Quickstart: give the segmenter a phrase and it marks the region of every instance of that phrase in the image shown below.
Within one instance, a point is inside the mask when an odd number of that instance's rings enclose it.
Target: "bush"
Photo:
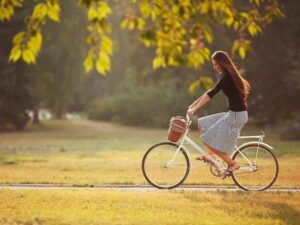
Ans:
[[[298,121],[290,121],[284,124],[280,130],[280,136],[282,139],[289,140],[300,140],[300,122]]]
[[[150,84],[146,86],[142,86],[134,85],[135,88],[132,88],[132,84],[123,84],[113,97],[114,99],[114,107],[115,109],[114,114],[119,118],[120,122],[124,124],[149,126],[160,127],[166,127],[171,116],[184,114],[187,107],[189,97],[187,91],[183,87],[180,91],[176,86],[176,81],[165,81],[158,84]]]
[[[88,110],[88,116],[90,119],[99,120],[105,120],[103,121],[111,120],[113,116],[113,100],[114,99],[106,97],[108,98],[95,99],[91,104]]]
[[[192,95],[188,92],[188,87],[191,81],[189,80],[184,80],[184,81],[177,77],[168,77],[165,79],[161,79],[158,81],[153,81],[145,83],[141,82],[140,83],[131,79],[123,79],[117,86],[111,96],[95,100],[89,108],[88,113],[89,118],[99,120],[108,120],[121,123],[127,125],[157,127],[162,127],[167,128],[171,117],[179,115],[184,116],[188,106],[202,94],[205,90],[200,90]],[[225,109],[226,101],[223,96],[219,95],[214,98],[214,101],[204,108],[199,111],[199,116],[203,116],[211,113],[215,113]],[[197,123],[193,123],[193,128],[197,128]]]
[[[142,126],[161,127],[167,127],[169,121],[172,116],[180,115],[184,115],[188,106],[194,99],[187,91],[187,85],[176,79],[172,79],[168,80],[164,80],[157,83],[154,82],[147,85],[139,85],[129,80],[125,80],[119,84],[114,93],[110,98],[97,99],[92,103],[88,112],[89,118],[99,120],[112,120],[128,125]]]

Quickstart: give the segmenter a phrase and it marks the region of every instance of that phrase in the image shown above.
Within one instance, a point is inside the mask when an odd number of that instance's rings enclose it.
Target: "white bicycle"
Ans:
[[[189,137],[189,129],[188,128],[177,143],[171,142],[164,142],[156,144],[149,148],[145,154],[142,161],[142,170],[145,178],[152,186],[162,189],[172,189],[182,184],[189,174],[191,165],[190,161],[191,157],[189,152],[185,145],[187,143],[202,154],[207,156],[207,153]],[[250,141],[242,144],[233,152],[232,157],[240,166],[239,170],[234,171],[231,176],[235,184],[242,189],[248,191],[258,191],[265,190],[272,186],[277,179],[279,170],[278,161],[272,151],[272,147],[263,141],[265,135],[262,131],[262,135],[252,136],[239,136],[239,139],[258,139],[255,141]],[[219,177],[223,176],[227,168],[226,164],[220,159],[208,156],[210,160],[210,170],[212,174]],[[191,120],[187,115],[187,122],[190,126]]]

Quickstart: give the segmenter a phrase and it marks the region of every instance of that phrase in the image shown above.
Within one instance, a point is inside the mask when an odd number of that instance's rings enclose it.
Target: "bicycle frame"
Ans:
[[[191,145],[194,149],[204,155],[207,155],[207,157],[213,162],[217,165],[220,163],[215,159],[209,155],[206,154],[208,153],[207,152],[194,142],[191,138],[187,136],[189,132],[189,129],[187,129],[183,135],[178,143],[179,143],[179,145],[173,157],[166,165],[167,166],[169,166],[176,158],[179,153],[181,148],[186,152],[189,158],[191,158],[188,149],[184,146],[185,142],[186,142]],[[191,123],[188,117],[189,126]]]
[[[173,157],[172,158],[165,166],[169,166],[176,158],[180,151],[180,149],[184,149],[184,150],[187,154],[189,158],[191,158],[188,150],[185,146],[184,144],[187,143],[192,146],[195,150],[199,152],[203,155],[205,155],[216,165],[220,168],[222,166],[219,161],[207,154],[207,152],[198,145],[189,137],[188,138],[189,129],[188,127],[185,132],[181,138],[178,143],[179,143],[178,147]],[[262,141],[265,136],[264,132],[262,130],[262,135],[248,136],[240,136],[237,138],[242,139],[258,139],[258,141],[252,142],[247,142],[237,147],[237,149],[232,153],[234,154],[237,150],[241,154],[244,159],[246,160],[250,167],[247,172],[251,172],[255,170],[255,166],[257,158],[258,150],[256,153],[255,161],[253,164],[239,149],[248,144],[255,143],[259,145],[264,145],[270,148],[270,149],[274,149],[272,147]],[[186,115],[187,119],[188,126],[190,126],[191,122],[190,118]]]

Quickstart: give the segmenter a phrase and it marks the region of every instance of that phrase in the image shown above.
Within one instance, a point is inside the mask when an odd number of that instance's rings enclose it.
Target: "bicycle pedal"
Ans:
[[[207,161],[199,157],[196,157],[195,160],[202,161],[202,162],[206,162]]]
[[[209,160],[198,157],[197,157],[194,159],[201,161],[205,162],[203,163],[208,163],[212,164],[213,162]]]
[[[222,177],[221,175],[222,179],[228,178],[226,177],[231,177],[232,176],[232,172],[226,174],[226,171],[224,175],[223,173]]]

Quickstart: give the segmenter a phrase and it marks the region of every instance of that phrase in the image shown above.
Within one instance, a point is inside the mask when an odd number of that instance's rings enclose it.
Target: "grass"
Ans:
[[[57,121],[53,120],[36,127],[32,126],[23,132],[14,132],[0,133],[0,183],[66,183],[80,186],[98,184],[147,184],[141,172],[140,164],[145,151],[156,142],[166,141],[167,129],[157,129],[126,127],[108,123],[82,120],[66,121]],[[300,186],[300,177],[298,173],[300,166],[299,141],[283,141],[270,131],[264,131],[267,133],[266,142],[270,144],[275,148],[274,152],[278,157],[280,165],[280,172],[279,177],[275,185],[288,186]],[[207,166],[197,161],[192,161],[192,170],[185,184],[233,184],[231,179],[222,180],[211,175]],[[243,131],[243,135],[258,134],[257,129],[253,127],[246,127]],[[196,133],[192,131],[192,136],[200,144]],[[197,155],[192,152],[192,158]]]
[[[249,225],[277,225],[294,225],[299,224],[300,218],[300,193],[293,193],[239,192],[235,193],[221,192],[214,193],[210,192],[205,193],[201,192],[168,191],[140,192],[86,189],[57,190],[53,189],[49,190],[0,190],[0,206],[1,210],[0,219],[0,224],[16,224],[23,225],[44,224],[63,225],[74,224],[78,225],[97,224],[120,224],[124,225],[129,224],[133,225],[136,224],[161,224],[165,225],[170,224],[188,224]]]
[[[141,160],[146,150],[155,143],[166,140],[166,129],[153,129],[137,128],[120,126],[108,123],[78,120],[76,121],[49,121],[37,127],[32,126],[24,132],[14,132],[0,133],[0,183],[59,183],[72,184],[74,188],[63,189],[31,190],[21,190],[0,189],[0,224],[35,225],[51,224],[56,225],[125,224],[164,224],[215,224],[222,225],[253,224],[257,225],[280,224],[297,225],[300,220],[300,193],[254,192],[209,192],[161,191],[137,192],[125,190],[103,190],[86,188],[100,183],[107,184],[146,184],[140,169]],[[275,134],[266,131],[268,143],[275,147],[275,153],[278,157],[280,165],[280,173],[276,185],[292,186],[300,184],[299,165],[300,154],[298,150],[300,146],[300,142],[281,141]],[[228,179],[222,180],[211,175],[207,166],[192,160],[193,168],[185,184],[233,184],[232,180]],[[242,134],[257,134],[256,129],[252,127],[247,127]],[[194,131],[191,136],[200,144]],[[193,151],[192,158],[197,155]]]

